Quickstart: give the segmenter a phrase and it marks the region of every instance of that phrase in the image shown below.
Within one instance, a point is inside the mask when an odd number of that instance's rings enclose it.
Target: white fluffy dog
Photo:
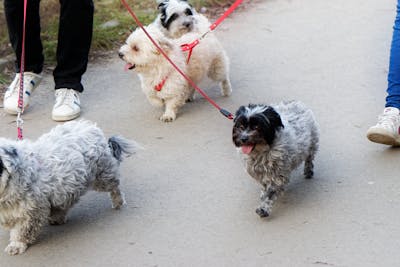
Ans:
[[[62,224],[66,222],[66,215],[68,211],[88,189],[110,193],[113,207],[118,210],[124,203],[123,196],[119,188],[119,164],[122,160],[124,155],[128,156],[134,153],[136,147],[135,143],[118,136],[114,136],[107,140],[100,129],[88,121],[80,121],[78,122],[68,122],[53,129],[48,133],[41,136],[37,141],[33,142],[27,140],[17,141],[0,138],[0,224],[10,231],[10,242],[5,250],[9,255],[21,254],[26,250],[27,246],[35,241],[42,227],[48,222],[52,224]]]
[[[161,107],[165,105],[165,112],[159,119],[165,122],[169,122],[175,120],[179,108],[183,106],[185,102],[192,99],[194,90],[188,83],[163,56],[151,42],[145,34],[142,29],[138,28],[126,39],[126,44],[121,47],[119,51],[119,56],[127,63],[126,68],[135,70],[139,75],[141,81],[142,89],[151,104]],[[221,45],[216,38],[210,38],[206,37],[201,43],[194,48],[193,53],[188,64],[186,64],[186,59],[187,53],[181,51],[180,45],[191,42],[198,37],[196,33],[188,33],[177,39],[173,39],[167,38],[153,23],[145,28],[175,64],[197,84],[207,78],[220,84],[222,96],[229,96],[232,90],[229,78],[229,72],[228,59]]]
[[[154,23],[167,37],[172,38],[178,38],[189,32],[196,32],[202,34],[209,30],[210,23],[206,17],[199,13],[185,0],[160,0],[158,6],[159,14],[155,19]]]
[[[284,187],[289,181],[291,172],[304,161],[304,173],[306,178],[312,178],[313,174],[313,163],[314,157],[318,149],[319,135],[318,127],[311,110],[306,107],[303,103],[297,101],[293,101],[271,106],[263,105],[250,105],[240,107],[236,113],[233,129],[233,141],[236,147],[239,148],[244,160],[247,172],[262,185],[261,197],[261,205],[255,210],[260,217],[266,217],[270,215],[273,204],[280,194],[284,192]]]

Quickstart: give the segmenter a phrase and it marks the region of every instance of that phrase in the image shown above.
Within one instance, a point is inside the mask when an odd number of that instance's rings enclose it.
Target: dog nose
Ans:
[[[122,59],[124,56],[124,55],[122,52],[118,52],[118,56]]]
[[[247,136],[241,136],[240,139],[240,141],[244,143],[248,141],[249,139],[249,137]]]
[[[184,25],[183,26],[187,28],[190,28],[191,26],[191,22],[186,22],[182,24]]]

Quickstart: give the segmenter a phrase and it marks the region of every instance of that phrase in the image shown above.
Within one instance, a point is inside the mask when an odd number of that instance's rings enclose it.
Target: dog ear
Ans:
[[[158,11],[160,12],[164,11],[167,4],[167,2],[165,1],[163,1],[159,3],[157,9],[158,7]]]
[[[276,111],[273,107],[269,107],[262,112],[262,113],[267,126],[267,128],[263,131],[264,135],[264,138],[270,146],[273,142],[275,138],[276,134],[279,130],[280,128],[284,128],[280,115]]]
[[[20,161],[18,153],[16,148],[11,146],[10,147],[4,148],[0,148],[0,159],[1,163],[0,167],[2,170],[6,169],[8,173],[15,173],[20,163]]]
[[[168,39],[164,38],[161,38],[158,40],[157,41],[159,45],[162,49],[162,50],[168,54],[169,54],[169,52],[173,49],[173,45]],[[155,54],[159,55],[160,53],[156,48],[155,52],[156,50]]]
[[[238,117],[241,115],[243,115],[246,109],[246,107],[244,106],[240,106],[238,110],[237,110],[235,114],[234,121],[232,122],[236,122]]]
[[[268,119],[270,123],[270,125],[274,128],[278,130],[280,128],[284,128],[284,126],[281,119],[280,115],[276,112],[274,108],[270,107],[268,107],[263,113]]]

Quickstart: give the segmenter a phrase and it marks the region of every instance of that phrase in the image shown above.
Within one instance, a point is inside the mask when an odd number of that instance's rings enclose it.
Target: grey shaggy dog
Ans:
[[[266,217],[270,215],[274,203],[279,196],[283,193],[285,184],[288,184],[291,172],[304,162],[304,174],[306,178],[312,178],[313,174],[313,160],[318,149],[319,135],[319,130],[312,111],[306,107],[303,103],[296,101],[292,101],[270,106],[266,105],[250,105],[240,107],[236,113],[233,129],[233,141],[236,147],[240,150],[247,172],[262,185],[261,196],[260,194],[261,203],[255,212],[261,217]]]
[[[77,122],[70,122],[57,126],[34,142],[27,140],[17,141],[0,138],[0,224],[10,231],[10,242],[5,250],[9,255],[21,254],[26,250],[27,246],[35,241],[41,229],[46,223],[55,224],[62,224],[66,222],[66,215],[68,211],[88,189],[110,193],[113,208],[118,209],[124,204],[124,199],[119,187],[119,166],[124,156],[129,156],[136,151],[137,145],[133,142],[118,136],[114,136],[107,140],[101,130],[94,124],[88,121],[79,121]]]

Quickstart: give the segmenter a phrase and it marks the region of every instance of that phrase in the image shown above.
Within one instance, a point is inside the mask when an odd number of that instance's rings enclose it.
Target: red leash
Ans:
[[[212,31],[213,30],[227,17],[241,4],[242,0],[236,0],[228,10],[218,19],[210,26],[210,30]]]
[[[193,48],[198,45],[203,38],[209,33],[212,31],[225,19],[240,5],[243,0],[236,0],[229,9],[224,12],[222,16],[220,16],[211,26],[210,24],[209,30],[202,35],[197,39],[191,43],[189,44],[182,44],[181,46],[181,50],[184,51],[189,51],[188,54],[187,63],[189,63],[190,57],[191,57]]]
[[[228,111],[222,108],[215,102],[202,90],[176,65],[161,48],[154,40],[146,30],[135,14],[126,2],[125,0],[121,0],[123,4],[134,19],[136,23],[144,32],[153,44],[173,67],[188,81],[190,85],[194,88],[211,104],[216,108],[227,118],[231,120],[235,117]]]
[[[24,12],[23,25],[22,46],[21,54],[20,69],[20,84],[18,100],[18,113],[16,121],[17,124],[18,140],[22,140],[23,139],[23,135],[22,124],[23,126],[22,114],[24,110],[23,98],[24,94],[24,79],[25,57],[25,42],[26,22],[27,0],[24,0]]]

